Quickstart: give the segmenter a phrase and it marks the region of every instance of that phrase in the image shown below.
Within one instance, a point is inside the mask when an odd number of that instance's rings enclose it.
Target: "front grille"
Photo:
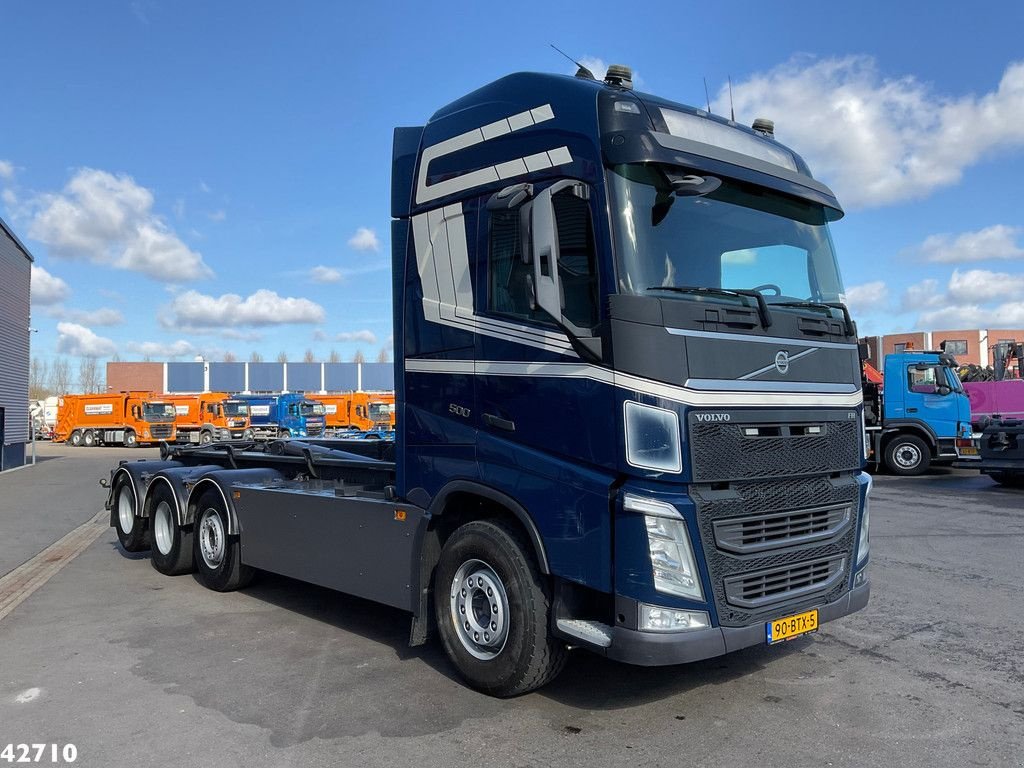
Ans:
[[[323,429],[322,425],[318,425],[309,424],[307,427],[307,437],[314,437],[318,436],[322,433]]]
[[[777,617],[782,606],[793,612],[839,599],[846,587],[845,572],[852,556],[856,527],[852,524],[860,493],[855,474],[844,474],[838,477],[787,477],[722,484],[698,484],[691,487],[703,549],[712,584],[712,595],[722,626],[743,626]],[[753,582],[749,595],[742,590],[743,580],[772,574],[789,579],[791,587],[771,595],[760,603]],[[808,584],[797,584],[797,569],[819,562],[837,563],[838,571],[829,571],[836,581],[813,582],[811,591],[797,591]]]
[[[858,419],[849,417],[856,412],[824,412],[828,418],[777,423],[720,421],[706,422],[699,419],[701,412],[691,412],[689,420],[689,437],[695,482],[707,482],[822,474],[859,469],[862,461]]]
[[[154,424],[150,426],[150,433],[154,439],[166,439],[170,437],[173,430],[173,426],[169,424]]]
[[[845,557],[833,557],[798,564],[783,568],[773,569],[730,578],[724,581],[726,597],[730,604],[750,609],[755,609],[826,591],[844,576],[845,570]]]
[[[841,528],[850,522],[852,510],[848,504],[830,506],[714,521],[715,540],[718,547],[734,553],[751,553],[789,545],[827,539],[837,534]]]

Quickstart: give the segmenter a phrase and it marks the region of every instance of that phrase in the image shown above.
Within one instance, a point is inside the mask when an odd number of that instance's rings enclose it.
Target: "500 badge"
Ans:
[[[71,764],[77,760],[77,747],[73,744],[59,745],[55,743],[47,744],[7,744],[0,752],[0,762],[25,764],[30,763]]]

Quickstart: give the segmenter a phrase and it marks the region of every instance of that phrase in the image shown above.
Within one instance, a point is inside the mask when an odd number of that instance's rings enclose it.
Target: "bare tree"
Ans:
[[[328,362],[333,363],[337,363],[341,362],[341,357],[337,350],[332,349],[329,354]]]
[[[316,360],[314,353],[312,349],[307,349],[304,354],[303,362],[308,363],[314,363]]]
[[[279,363],[288,363],[288,355],[284,350],[278,353],[276,360]]]
[[[37,357],[33,357],[30,366],[29,389],[29,398],[33,400],[46,399],[51,393],[48,380],[49,374],[49,367],[46,362]]]
[[[381,363],[386,363],[390,362],[390,351],[387,347],[383,347],[379,352],[376,359],[376,362]]]
[[[121,357],[116,351],[112,357],[111,356],[110,362],[121,362]]]
[[[233,353],[229,351],[223,355],[223,362],[230,363],[237,362],[237,357]]]
[[[64,358],[58,358],[52,362],[50,370],[50,388],[55,395],[63,395],[69,392],[71,385],[71,372],[69,362]]]
[[[96,358],[90,357],[85,357],[80,360],[78,370],[78,381],[80,389],[83,393],[93,393],[101,391],[98,388],[100,381],[99,367]]]
[[[253,351],[250,356],[249,362],[254,363],[262,363],[264,360],[263,356],[259,352]]]
[[[366,362],[365,356],[361,350],[357,350],[353,356],[352,361],[354,363],[362,363]]]

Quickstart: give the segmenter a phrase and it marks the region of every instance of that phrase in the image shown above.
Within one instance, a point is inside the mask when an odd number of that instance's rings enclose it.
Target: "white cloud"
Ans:
[[[12,207],[16,205],[18,201],[17,193],[10,189],[4,189],[0,194],[0,198],[7,206]]]
[[[105,307],[93,310],[86,310],[68,309],[57,305],[46,312],[52,317],[70,321],[81,325],[92,326],[116,326],[124,323],[124,317],[120,310]]]
[[[41,306],[52,305],[66,300],[71,294],[70,288],[64,280],[51,274],[41,266],[33,264],[31,268],[31,299],[34,304]]]
[[[218,329],[242,326],[269,326],[289,324],[319,323],[323,321],[325,315],[323,307],[305,298],[282,297],[273,291],[261,289],[244,298],[236,294],[226,294],[216,297],[190,290],[175,296],[170,307],[170,317],[164,317],[161,322],[167,327],[197,329]]]
[[[99,170],[85,168],[76,172],[60,194],[42,195],[34,202],[38,209],[29,228],[29,235],[46,244],[52,255],[68,258],[80,258],[121,269],[139,272],[157,280],[169,282],[185,282],[213,276],[200,253],[190,250],[153,210],[154,197],[151,191],[139,185],[128,175],[115,175]]]
[[[1024,61],[1008,65],[997,88],[981,95],[954,96],[940,93],[910,76],[889,79],[880,74],[873,57],[851,56],[816,60],[802,56],[733,86],[736,112],[746,124],[758,117],[775,118],[777,137],[806,157],[815,175],[833,186],[843,203],[851,207],[875,206],[925,197],[935,189],[957,183],[965,170],[993,151],[1024,146]],[[728,108],[728,89],[720,90],[714,109],[723,114]]]
[[[964,271],[954,270],[948,285],[948,293],[951,300],[962,302],[990,302],[1011,297],[1024,297],[1024,276],[978,269]]]
[[[884,281],[875,281],[869,283],[853,286],[847,289],[846,293],[847,303],[850,310],[854,315],[865,314],[882,309],[887,305],[889,297],[888,287]]]
[[[380,245],[378,238],[374,230],[364,227],[359,227],[354,235],[348,241],[348,246],[358,251],[371,251],[375,252],[379,251]]]
[[[207,214],[207,218],[214,222],[223,222],[227,217],[227,213],[222,208],[213,212]]]
[[[963,233],[958,235],[946,234],[938,234],[927,237],[916,250],[926,260],[938,263],[957,263],[1024,258],[1024,248],[1016,243],[1023,229],[999,224],[976,231]]]
[[[901,305],[902,311],[914,311],[940,305],[945,301],[945,297],[940,293],[938,280],[928,278],[908,287],[903,294]]]
[[[99,336],[87,327],[76,323],[68,322],[59,322],[57,327],[58,334],[57,349],[59,353],[83,357],[104,357],[111,356],[117,352],[117,346],[111,339]]]
[[[309,271],[309,277],[313,282],[326,284],[337,283],[343,281],[343,274],[341,270],[321,265],[313,268]]]
[[[376,334],[368,330],[359,330],[350,332],[343,332],[336,334],[335,339],[340,342],[363,342],[372,345],[376,345],[378,341]]]
[[[197,348],[191,343],[185,340],[180,340],[170,343],[165,343],[149,341],[143,342],[129,342],[126,346],[128,351],[148,357],[157,358],[171,358],[185,356],[194,356],[197,352]]]
[[[976,304],[954,305],[922,314],[918,320],[918,327],[930,329],[1013,328],[1024,327],[1024,301],[1004,303],[994,307],[983,307]]]
[[[6,160],[0,160],[0,179],[9,180],[13,178],[15,169],[12,163]]]

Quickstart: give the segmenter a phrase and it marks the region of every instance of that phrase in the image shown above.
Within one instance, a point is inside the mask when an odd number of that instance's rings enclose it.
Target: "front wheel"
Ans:
[[[223,502],[216,492],[207,492],[200,500],[195,526],[194,555],[198,577],[206,587],[216,591],[225,592],[242,588],[251,582],[256,570],[241,563],[239,536],[229,534],[228,515]]]
[[[134,448],[138,446],[138,441],[136,433],[132,430],[128,430],[125,434],[123,442],[125,447],[130,448]]]
[[[514,528],[498,521],[474,521],[461,527],[452,534],[443,547],[434,582],[434,602],[440,636],[446,653],[464,679],[474,688],[499,697],[515,696],[538,688],[553,680],[564,666],[567,656],[566,645],[552,636],[548,628],[551,602],[546,583],[529,552],[529,546]]]
[[[199,441],[201,445],[210,445],[213,441],[213,434],[208,431],[202,431],[200,437],[200,441]]]
[[[890,440],[885,450],[885,463],[890,472],[897,475],[906,476],[914,476],[923,474],[928,470],[931,460],[931,452],[923,440],[913,435],[898,435]]]

